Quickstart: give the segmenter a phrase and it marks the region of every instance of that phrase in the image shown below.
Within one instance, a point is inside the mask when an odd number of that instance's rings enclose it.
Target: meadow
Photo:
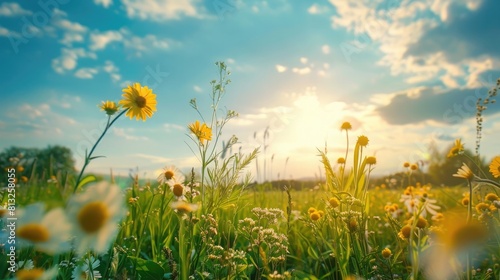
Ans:
[[[318,149],[318,160],[324,167],[325,179],[313,187],[293,188],[285,180],[274,186],[269,183],[255,184],[247,169],[259,156],[258,148],[247,154],[229,152],[238,141],[235,135],[222,145],[222,133],[225,125],[238,116],[235,111],[221,109],[230,75],[224,63],[217,63],[219,76],[211,84],[211,115],[202,115],[194,98],[190,103],[195,113],[193,122],[185,127],[190,131],[190,147],[199,160],[190,173],[182,173],[176,166],[166,166],[156,180],[145,180],[137,175],[132,176],[124,189],[117,186],[114,178],[103,180],[85,172],[86,167],[99,158],[92,153],[114,122],[121,116],[146,121],[156,112],[156,99],[152,89],[137,83],[124,88],[121,102],[103,101],[100,107],[108,117],[108,122],[99,139],[87,153],[84,166],[74,177],[64,173],[24,174],[22,155],[11,159],[11,166],[5,166],[6,182],[1,192],[2,242],[0,261],[0,275],[4,279],[261,279],[500,279],[500,156],[492,159],[486,174],[475,166],[477,160],[468,156],[460,139],[456,140],[447,156],[463,158],[465,163],[449,176],[460,178],[463,183],[457,186],[435,186],[418,180],[419,163],[400,162],[406,178],[395,184],[374,184],[369,180],[378,160],[373,156],[366,156],[369,145],[369,135],[350,135],[351,124],[345,121],[340,128],[346,137],[345,155],[340,157],[329,154],[326,149]],[[488,102],[494,101],[496,88],[490,91]],[[479,119],[483,109],[478,105]]]

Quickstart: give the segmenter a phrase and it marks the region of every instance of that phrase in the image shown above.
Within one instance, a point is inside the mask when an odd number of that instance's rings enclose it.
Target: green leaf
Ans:
[[[95,157],[90,157],[89,160],[93,160],[99,158],[105,158],[105,156],[93,156]]]
[[[136,270],[141,280],[142,279],[163,279],[165,272],[163,268],[157,263],[150,260],[145,260],[141,258],[132,257],[128,257],[135,262],[136,262]]]
[[[97,178],[93,175],[88,175],[84,177],[80,182],[77,187],[77,189],[84,186],[85,185],[92,182],[96,181]]]

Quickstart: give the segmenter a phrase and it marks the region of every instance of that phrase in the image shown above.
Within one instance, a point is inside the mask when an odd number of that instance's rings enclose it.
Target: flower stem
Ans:
[[[107,124],[104,130],[90,151],[86,156],[84,164],[80,172],[75,184],[74,191],[72,192],[76,192],[77,189],[82,178],[84,172],[87,166],[90,162],[92,159],[92,155],[95,149],[102,139],[108,130],[116,120],[126,112],[129,110],[127,109],[120,112],[111,122],[111,116],[108,116],[108,119]]]

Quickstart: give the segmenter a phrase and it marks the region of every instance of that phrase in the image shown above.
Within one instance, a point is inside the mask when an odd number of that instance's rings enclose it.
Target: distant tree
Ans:
[[[464,180],[460,178],[453,177],[453,174],[457,173],[457,170],[465,163],[471,168],[474,173],[480,175],[483,173],[489,178],[489,171],[488,165],[483,157],[477,160],[474,154],[471,150],[465,149],[463,154],[450,157],[448,157],[448,152],[453,146],[452,144],[443,151],[439,151],[435,144],[430,144],[429,151],[431,156],[428,171],[429,174],[433,183],[437,185],[443,184],[449,186],[453,186],[463,184]]]
[[[12,167],[16,168],[17,177],[26,176],[28,179],[33,174],[40,178],[48,178],[53,175],[60,173],[64,175],[74,175],[75,171],[75,162],[70,149],[66,147],[55,145],[57,146],[49,146],[45,149],[29,148],[16,147],[14,146],[7,148],[0,153],[0,185],[7,181],[6,180],[7,169]]]

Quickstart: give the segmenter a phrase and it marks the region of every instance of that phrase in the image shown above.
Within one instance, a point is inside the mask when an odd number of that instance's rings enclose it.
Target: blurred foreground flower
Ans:
[[[52,268],[48,270],[44,270],[39,268],[29,269],[21,269],[16,272],[16,276],[13,280],[49,280],[56,279],[58,272],[57,268],[55,267]]]
[[[18,209],[18,218],[17,237],[27,242],[21,242],[22,246],[29,245],[34,245],[35,250],[47,253],[48,254],[58,254],[69,251],[71,249],[69,241],[71,237],[71,232],[72,228],[62,208],[53,209],[45,214],[45,206],[41,203],[37,203],[26,206],[24,209]]]
[[[198,205],[185,202],[186,201],[175,201],[177,202],[173,202],[170,204],[171,208],[175,211],[180,214],[184,214],[196,211],[198,209]]]
[[[124,99],[118,103],[128,110],[126,116],[130,117],[130,119],[136,118],[136,120],[143,119],[141,120],[145,121],[147,117],[152,117],[154,111],[156,111],[156,96],[151,89],[146,86],[142,87],[140,83],[134,83],[131,87],[130,84],[127,88],[123,89],[124,94],[122,95]]]
[[[91,250],[98,254],[105,253],[108,249],[116,236],[118,228],[118,224],[125,214],[125,208],[124,199],[118,186],[107,182],[100,182],[89,187],[82,193],[77,194],[72,197],[68,204],[68,216],[74,228],[76,239],[76,252],[80,256]]]
[[[474,174],[470,168],[464,163],[460,169],[459,168],[456,174],[453,174],[454,178],[455,177],[466,179],[470,181],[474,178]]]

